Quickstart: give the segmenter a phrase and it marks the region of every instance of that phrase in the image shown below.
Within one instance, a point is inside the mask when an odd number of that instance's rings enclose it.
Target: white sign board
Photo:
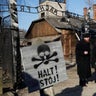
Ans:
[[[47,43],[39,44],[31,45],[33,46],[24,47],[21,49],[22,59],[22,65],[23,63],[24,71],[25,81],[29,88],[29,89],[31,92],[36,90],[45,88],[51,86],[67,79],[66,68],[64,60],[64,56],[63,55],[61,41],[56,41],[58,42]]]

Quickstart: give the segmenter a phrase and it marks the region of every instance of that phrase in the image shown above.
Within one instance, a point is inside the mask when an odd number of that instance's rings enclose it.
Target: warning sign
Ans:
[[[53,85],[63,81],[67,79],[66,68],[64,60],[64,56],[63,55],[61,41],[56,41],[58,42],[46,43],[39,44],[35,45],[37,44],[31,46],[25,47],[21,49],[22,57],[22,62],[24,69],[24,74],[23,72],[24,79],[26,84],[30,90],[30,91],[34,91],[36,90],[45,88]]]

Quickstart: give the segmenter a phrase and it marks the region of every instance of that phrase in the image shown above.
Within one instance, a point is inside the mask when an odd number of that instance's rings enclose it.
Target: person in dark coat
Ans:
[[[95,76],[94,76],[95,77],[94,79],[96,84],[96,40],[94,40],[93,44],[92,44],[92,50],[91,51],[92,53],[91,53],[91,66],[92,66],[92,68],[94,68],[94,74]],[[96,39],[96,38],[95,38]]]
[[[89,34],[84,34],[83,37],[84,38],[79,41],[78,42],[76,45],[76,59],[77,69],[77,73],[79,77],[79,85],[82,86],[86,86],[87,82],[88,84],[88,79],[91,75],[91,71],[90,60],[90,41],[89,43],[90,39]]]

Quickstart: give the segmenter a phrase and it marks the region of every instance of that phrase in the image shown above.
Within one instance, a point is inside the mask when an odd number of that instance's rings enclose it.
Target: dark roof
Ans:
[[[84,23],[84,18],[77,17],[73,17],[67,18],[66,17],[62,18],[58,17],[60,18],[53,17],[55,18],[52,17],[48,17],[50,18],[43,18],[33,21],[30,26],[25,36],[25,37],[29,34],[32,27],[36,22],[39,22],[45,20],[54,28],[55,28],[55,30],[59,33],[61,33],[62,28],[63,29],[68,30],[72,30],[81,31],[83,23]],[[95,25],[96,26],[96,22]],[[93,21],[92,20],[92,22],[93,22]],[[95,28],[96,28],[96,27],[95,27]]]
[[[74,28],[72,27],[76,28],[74,27],[78,28],[81,28],[82,22],[80,19],[76,18],[67,18],[69,19],[63,18],[46,18],[47,22],[49,23],[56,28],[63,29],[69,29],[67,30]]]

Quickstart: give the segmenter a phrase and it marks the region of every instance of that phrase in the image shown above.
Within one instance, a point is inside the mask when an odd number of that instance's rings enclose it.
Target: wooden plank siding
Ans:
[[[74,57],[75,55],[75,48],[77,40],[76,39],[75,35],[69,30],[62,30],[62,39],[61,37],[63,49],[65,59],[69,61],[69,58],[72,62],[71,58],[72,59],[76,58]]]
[[[42,37],[56,35],[57,34],[58,35],[57,31],[47,22],[45,21],[41,21],[36,23],[35,22],[33,29],[32,27],[31,31],[27,36],[27,38],[31,38],[29,39],[33,38]]]
[[[45,20],[40,20],[42,21],[34,22],[32,26],[31,24],[31,29],[29,31],[26,36],[27,39],[32,39],[40,37],[41,38],[42,37],[47,38],[45,37],[56,36],[61,35],[61,39],[64,55],[65,59],[68,60],[69,60],[71,56],[71,60],[73,58],[72,55],[75,54],[75,49],[76,39],[75,34],[73,34],[71,30],[61,29],[61,33],[57,32],[56,29],[57,28],[53,28],[55,27],[51,25]]]

